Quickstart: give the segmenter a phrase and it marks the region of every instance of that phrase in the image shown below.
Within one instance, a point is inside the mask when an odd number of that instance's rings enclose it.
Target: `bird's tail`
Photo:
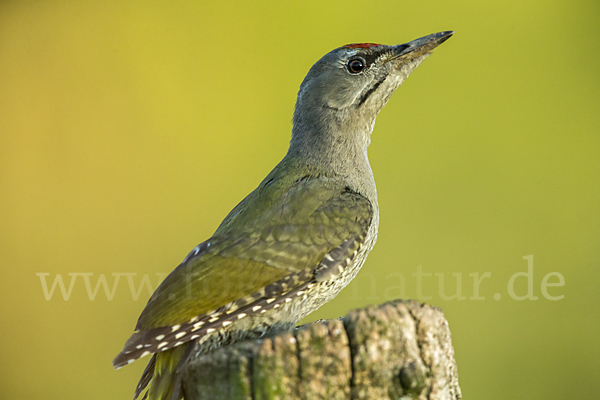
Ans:
[[[145,389],[148,390],[140,400],[179,400],[183,398],[181,387],[181,375],[179,368],[184,362],[191,347],[189,342],[166,351],[156,353],[149,362],[139,382],[133,399],[136,400]]]

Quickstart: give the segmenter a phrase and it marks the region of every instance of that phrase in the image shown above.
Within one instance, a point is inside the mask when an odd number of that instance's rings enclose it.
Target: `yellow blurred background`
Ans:
[[[369,153],[378,186],[381,215],[379,241],[358,277],[337,298],[310,316],[309,320],[342,316],[351,309],[400,297],[417,298],[442,308],[450,324],[465,399],[593,399],[600,394],[600,148],[600,3],[596,1],[536,0],[399,2],[350,0],[325,2],[146,2],[4,1],[0,3],[0,167],[1,207],[0,398],[5,399],[130,399],[147,359],[115,372],[110,363],[132,331],[149,294],[142,277],[155,289],[161,276],[171,271],[195,245],[209,237],[229,210],[251,191],[286,153],[297,87],[312,64],[330,49],[352,42],[402,43],[440,30],[456,30],[456,35],[434,52],[408,79],[379,115]],[[526,273],[531,254],[531,295],[538,299],[516,300],[529,291]],[[59,273],[70,296],[65,300],[59,286],[48,293]],[[110,293],[100,286],[94,297],[89,295],[103,275]],[[458,276],[464,299],[453,298]],[[472,282],[482,278],[478,294]],[[413,274],[423,273],[421,287]]]

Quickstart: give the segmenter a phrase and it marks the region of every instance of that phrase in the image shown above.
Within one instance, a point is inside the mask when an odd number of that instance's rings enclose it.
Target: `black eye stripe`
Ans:
[[[372,64],[376,62],[379,59],[386,53],[386,49],[381,49],[380,51],[366,52],[360,52],[349,59],[346,64],[348,71],[352,73],[357,73],[351,71],[349,67],[349,63],[355,60],[359,60],[363,62],[364,65],[363,70],[370,68]]]
[[[380,53],[370,53],[364,55],[364,59],[366,63],[366,67],[370,67],[381,55]]]

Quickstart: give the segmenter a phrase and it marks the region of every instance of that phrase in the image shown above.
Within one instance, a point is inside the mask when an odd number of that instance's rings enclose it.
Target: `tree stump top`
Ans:
[[[440,309],[413,301],[397,301],[350,311],[345,318],[315,322],[271,338],[243,342],[192,358],[183,371],[184,392],[186,400],[219,399],[259,400],[368,399],[394,400],[401,399],[456,400],[462,398],[448,325]]]

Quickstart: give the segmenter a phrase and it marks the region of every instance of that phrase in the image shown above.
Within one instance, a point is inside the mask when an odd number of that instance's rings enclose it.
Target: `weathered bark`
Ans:
[[[396,301],[351,311],[344,319],[319,321],[272,338],[240,343],[198,357],[190,361],[184,373],[184,390],[186,400],[238,400],[363,399],[392,400],[401,399],[455,400],[461,397],[449,328],[441,310],[415,301]]]

